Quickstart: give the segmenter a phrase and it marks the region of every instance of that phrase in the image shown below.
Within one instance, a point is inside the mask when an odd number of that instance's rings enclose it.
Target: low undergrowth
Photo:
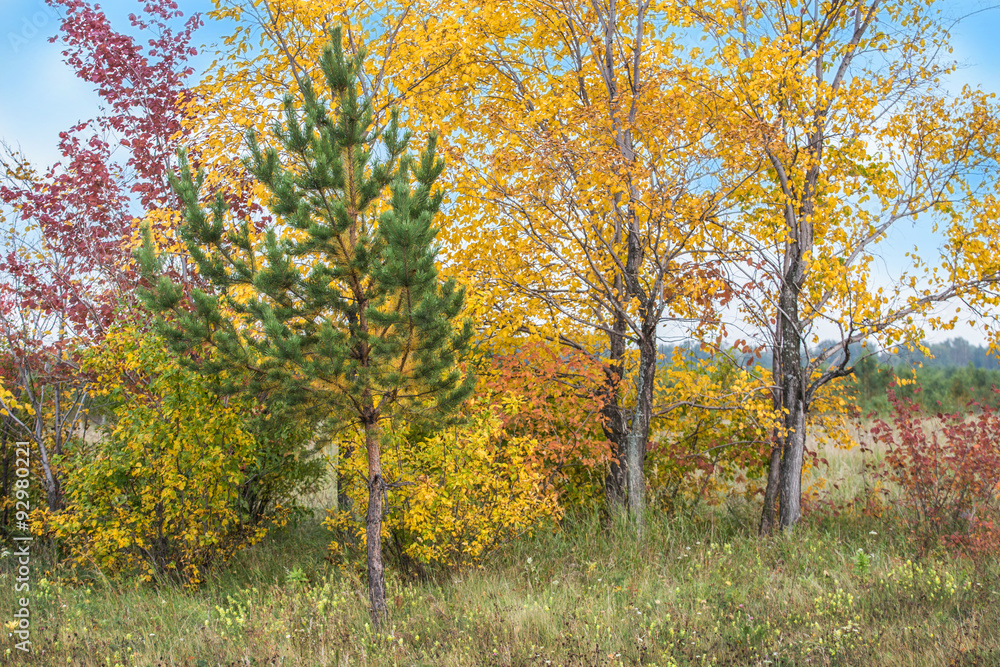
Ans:
[[[408,581],[389,573],[391,624],[378,633],[370,626],[361,564],[335,567],[323,559],[330,535],[312,519],[284,528],[235,558],[226,570],[214,572],[201,589],[112,585],[96,574],[89,580],[72,582],[41,548],[33,552],[31,655],[19,655],[7,630],[0,642],[2,662],[51,665],[435,665],[580,665],[1000,665],[1000,579],[995,558],[972,562],[940,550],[918,558],[900,525],[866,516],[813,514],[788,535],[763,542],[755,536],[756,512],[741,501],[693,516],[652,516],[641,544],[626,526],[610,525],[597,516],[576,516],[495,552],[482,566]],[[0,562],[0,610],[14,610],[14,558],[6,551]]]

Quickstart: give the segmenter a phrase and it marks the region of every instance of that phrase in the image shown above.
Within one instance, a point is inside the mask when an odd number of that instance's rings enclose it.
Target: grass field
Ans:
[[[995,559],[977,564],[943,552],[918,557],[892,514],[878,518],[847,512],[836,516],[818,505],[791,534],[764,541],[755,537],[758,505],[732,499],[693,515],[667,516],[653,512],[645,538],[638,543],[628,527],[606,523],[597,515],[575,515],[503,547],[481,566],[417,581],[389,572],[390,627],[377,634],[369,626],[362,563],[337,567],[324,560],[329,536],[315,518],[279,530],[214,574],[203,588],[192,593],[171,585],[155,589],[108,582],[95,572],[86,584],[72,586],[40,545],[32,554],[31,628],[32,654],[20,655],[6,629],[0,642],[0,663],[51,665],[426,665],[539,666],[678,665],[1000,665],[1000,573]],[[835,493],[843,499],[858,491],[859,453],[828,452],[830,466],[817,472],[843,482]],[[10,620],[14,604],[14,560],[8,552],[0,561],[0,625]]]

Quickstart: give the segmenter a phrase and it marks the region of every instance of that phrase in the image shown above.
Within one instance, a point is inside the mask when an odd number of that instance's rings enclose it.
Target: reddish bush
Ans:
[[[514,354],[493,356],[488,366],[479,370],[480,390],[494,395],[514,397],[520,405],[517,411],[502,413],[504,431],[511,437],[526,436],[536,440],[535,460],[546,473],[549,482],[556,484],[564,501],[577,502],[597,494],[602,481],[604,466],[611,458],[610,447],[601,427],[601,407],[600,389],[603,378],[603,369],[599,361],[580,353],[540,343],[528,343]]]
[[[973,555],[986,555],[1000,549],[1000,414],[994,409],[980,408],[974,413],[939,414],[933,417],[922,415],[914,401],[900,400],[890,388],[888,395],[894,413],[892,426],[881,420],[877,421],[870,432],[876,441],[888,449],[880,472],[883,477],[896,483],[902,491],[903,513],[915,536],[925,548],[941,543],[959,548]]]

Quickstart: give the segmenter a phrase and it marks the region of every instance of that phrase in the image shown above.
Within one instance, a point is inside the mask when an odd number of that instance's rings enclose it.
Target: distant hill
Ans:
[[[881,365],[887,365],[895,367],[956,368],[969,367],[988,370],[1000,370],[1000,359],[990,354],[988,347],[973,345],[959,336],[940,343],[930,343],[926,344],[932,356],[927,356],[918,351],[910,351],[904,348],[894,355],[887,352],[876,353],[873,358]],[[685,343],[678,346],[660,345],[659,351],[662,358],[668,359],[677,346],[695,358],[708,358],[710,354],[700,349],[697,343]],[[856,361],[870,354],[869,348],[862,344],[851,345],[851,358]],[[771,350],[764,350],[759,360],[754,362],[768,369],[771,364]],[[817,347],[824,347],[833,343],[825,341]],[[747,357],[741,357],[745,363]]]

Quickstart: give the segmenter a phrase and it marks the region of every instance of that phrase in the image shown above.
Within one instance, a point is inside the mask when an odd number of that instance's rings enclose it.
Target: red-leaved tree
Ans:
[[[44,483],[47,506],[53,511],[63,505],[57,461],[68,440],[87,428],[88,379],[80,374],[76,356],[81,347],[98,344],[113,320],[133,313],[136,277],[130,252],[137,238],[135,218],[147,217],[167,226],[176,207],[167,179],[182,137],[182,99],[185,79],[193,73],[187,61],[195,52],[191,39],[201,20],[197,15],[185,19],[172,0],[143,0],[141,14],[128,17],[137,37],[115,30],[98,5],[80,0],[46,0],[63,14],[59,34],[51,39],[62,43],[65,59],[81,79],[94,85],[101,100],[100,114],[59,134],[60,161],[41,173],[18,151],[5,142],[0,153],[0,218],[3,222],[0,279],[0,442],[3,478],[1,504],[6,507],[10,486],[9,463],[15,440],[29,440]]]

